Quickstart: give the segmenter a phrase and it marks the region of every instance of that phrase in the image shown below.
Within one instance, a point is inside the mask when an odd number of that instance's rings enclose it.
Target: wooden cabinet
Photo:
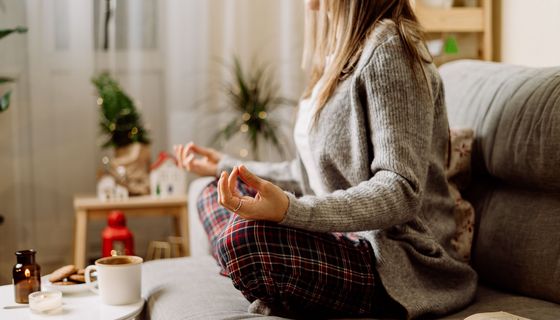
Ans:
[[[470,34],[475,35],[476,43],[468,43],[460,44],[460,46],[476,46],[475,52],[475,56],[459,54],[455,57],[451,56],[445,57],[436,57],[436,62],[443,62],[451,60],[455,58],[476,58],[484,60],[492,60],[493,56],[492,47],[492,5],[491,0],[479,0],[479,7],[453,7],[449,9],[442,9],[427,7],[423,5],[421,0],[417,0],[416,5],[416,13],[422,25],[428,34],[428,39],[443,38],[451,34],[457,34],[458,37],[462,38]]]

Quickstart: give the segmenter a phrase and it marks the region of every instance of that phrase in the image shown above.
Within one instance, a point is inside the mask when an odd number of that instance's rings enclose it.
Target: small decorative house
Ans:
[[[186,173],[178,167],[178,164],[176,159],[165,152],[161,152],[159,155],[157,160],[151,165],[150,180],[150,187],[152,196],[162,197],[186,194]]]
[[[97,194],[98,198],[102,201],[121,200],[128,199],[129,195],[127,188],[117,183],[115,178],[109,174],[103,174],[99,179],[97,183]]]

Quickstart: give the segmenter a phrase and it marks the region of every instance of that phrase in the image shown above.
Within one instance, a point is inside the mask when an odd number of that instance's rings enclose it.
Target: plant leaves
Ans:
[[[234,56],[233,63],[228,67],[232,77],[221,85],[223,94],[227,101],[226,106],[238,113],[227,125],[219,130],[214,137],[213,142],[214,146],[219,142],[227,141],[239,133],[242,125],[247,125],[247,130],[243,135],[249,142],[254,155],[258,156],[258,149],[260,141],[271,143],[279,152],[283,158],[284,152],[279,137],[278,127],[271,122],[271,116],[273,111],[281,106],[295,105],[292,100],[278,96],[279,88],[274,81],[271,69],[267,66],[253,62],[250,68],[244,70],[238,57]],[[251,116],[243,120],[245,113]],[[261,113],[268,115],[263,117]]]
[[[0,32],[0,39],[1,39],[13,33],[25,33],[29,30],[25,27],[19,26],[18,27],[11,29],[1,29]]]
[[[138,142],[146,144],[150,142],[147,131],[143,126],[141,115],[135,107],[133,100],[124,92],[119,83],[106,72],[104,72],[91,79],[97,90],[98,95],[101,100],[100,111],[100,120],[99,125],[102,133],[107,136],[108,140],[102,147],[115,146],[125,146],[135,142]],[[133,128],[137,129],[132,133]]]
[[[7,110],[10,104],[11,92],[12,91],[9,91],[2,95],[2,96],[0,99],[0,112],[3,112]]]
[[[13,78],[1,77],[0,78],[0,84],[14,82],[14,79]]]

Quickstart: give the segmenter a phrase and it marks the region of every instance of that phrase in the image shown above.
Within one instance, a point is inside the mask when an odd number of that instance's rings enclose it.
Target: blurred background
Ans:
[[[271,66],[280,94],[297,100],[302,89],[304,78],[300,65],[302,47],[303,7],[301,0],[264,1],[168,0],[36,0],[1,0],[0,5],[0,29],[24,25],[30,30],[25,34],[10,35],[0,42],[0,70],[2,75],[17,79],[11,86],[12,96],[10,109],[0,115],[0,212],[5,219],[0,228],[0,283],[10,282],[10,271],[15,259],[13,252],[19,248],[36,248],[39,262],[43,267],[71,262],[74,232],[73,196],[77,194],[95,194],[96,172],[106,151],[102,150],[99,136],[97,94],[89,79],[106,69],[117,79],[136,104],[150,133],[152,160],[161,151],[171,151],[172,145],[192,141],[207,146],[216,131],[233,116],[229,109],[223,109],[222,81],[230,75],[228,67],[236,54],[245,68],[258,63]],[[169,219],[147,218],[129,219],[129,226],[135,233],[137,253],[143,255],[150,240],[164,239],[173,232]],[[93,256],[99,256],[103,222],[90,223],[88,251]],[[239,138],[229,143],[229,152],[237,154],[248,146],[246,140]],[[263,159],[279,159],[275,148],[262,148]],[[278,116],[290,122],[292,110],[285,108]],[[285,149],[290,150],[289,130],[286,130]],[[111,17],[106,25],[106,12],[109,8]]]
[[[0,230],[0,284],[9,283],[14,250],[29,248],[37,249],[39,263],[46,268],[72,262],[74,223],[73,197],[77,194],[95,194],[96,174],[103,156],[111,152],[100,148],[97,95],[90,79],[102,71],[109,71],[133,99],[150,133],[152,160],[161,151],[171,151],[173,144],[194,141],[202,145],[209,145],[216,131],[238,114],[226,105],[222,84],[231,76],[231,65],[236,55],[244,69],[266,64],[277,86],[278,95],[297,101],[305,85],[305,74],[300,67],[303,42],[304,8],[301,0],[0,0],[0,29],[25,26],[29,32],[7,37],[0,42],[0,74],[17,80],[10,87],[12,96],[10,109],[0,115],[0,214],[4,218]],[[462,58],[484,58],[483,49],[490,53],[489,60],[533,66],[560,65],[560,0],[490,0],[486,32],[490,33],[489,47],[481,48],[481,37],[449,28],[441,32],[432,32],[430,39],[454,40],[441,62]],[[295,108],[285,107],[270,115],[283,125],[278,128],[280,142],[287,152],[282,157],[272,145],[262,144],[255,155],[242,135],[221,146],[238,157],[278,160],[292,156],[291,130]],[[172,233],[170,221],[158,218],[139,218],[129,220],[129,227],[135,232],[137,253],[143,255],[150,240],[163,239]],[[89,230],[88,251],[92,256],[100,256],[100,231],[106,222],[94,222]],[[474,6],[482,7],[482,2],[475,2]]]

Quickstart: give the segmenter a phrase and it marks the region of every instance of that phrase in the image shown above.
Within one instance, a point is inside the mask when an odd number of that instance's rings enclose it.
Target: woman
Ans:
[[[176,147],[177,154],[186,169],[201,175],[219,175],[219,181],[205,188],[199,203],[200,215],[222,270],[251,303],[254,312],[286,312],[293,315],[342,316],[366,316],[389,310],[396,316],[413,318],[424,315],[440,315],[459,309],[470,302],[476,289],[477,274],[467,265],[452,258],[451,239],[456,229],[452,211],[453,201],[449,193],[444,171],[449,135],[442,83],[422,40],[421,30],[408,0],[323,0],[308,2],[306,60],[311,70],[311,80],[301,102],[294,134],[298,155],[296,160],[283,163],[240,162],[216,151],[191,144]]]

